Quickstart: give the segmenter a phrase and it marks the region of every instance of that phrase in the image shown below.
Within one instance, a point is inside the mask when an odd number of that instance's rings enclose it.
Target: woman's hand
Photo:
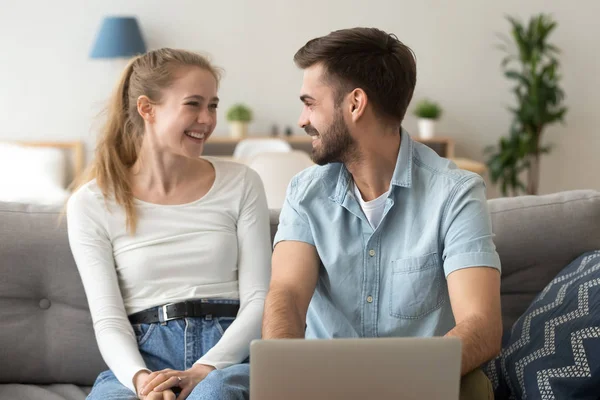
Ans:
[[[165,390],[161,392],[157,392],[153,391],[151,392],[146,396],[141,396],[140,399],[145,400],[173,400],[177,399],[175,393],[171,390]]]
[[[142,397],[141,389],[145,386],[146,382],[148,382],[147,378],[149,377],[150,373],[149,371],[145,370],[139,370],[134,376],[133,381],[136,392],[138,396],[138,397]]]
[[[183,371],[168,369],[151,373],[146,379],[144,385],[140,391],[141,396],[145,396],[152,392],[162,392],[168,389],[175,387],[181,388],[181,392],[177,399],[185,400],[195,387],[199,383],[212,371],[216,368],[202,364],[195,364],[192,368]]]

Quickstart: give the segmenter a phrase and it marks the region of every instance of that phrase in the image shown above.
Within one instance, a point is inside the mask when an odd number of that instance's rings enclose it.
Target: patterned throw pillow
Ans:
[[[500,355],[484,368],[494,387],[496,399],[600,399],[600,250],[584,254],[576,259],[560,272],[533,301],[527,310],[515,323]]]

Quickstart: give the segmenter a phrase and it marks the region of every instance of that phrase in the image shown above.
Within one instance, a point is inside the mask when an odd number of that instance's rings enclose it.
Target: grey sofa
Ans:
[[[65,399],[84,399],[98,373],[106,367],[97,349],[84,291],[68,245],[64,221],[59,223],[60,209],[16,204],[0,203],[0,399],[44,400]],[[502,293],[503,316],[506,330],[522,314],[536,294],[568,263],[582,253],[600,248],[600,191],[572,191],[537,197],[532,196],[489,200],[489,205],[492,216],[496,244],[503,264]],[[272,212],[272,232],[277,228],[278,212]]]

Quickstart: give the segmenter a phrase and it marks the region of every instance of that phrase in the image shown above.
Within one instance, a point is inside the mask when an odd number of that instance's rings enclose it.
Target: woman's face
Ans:
[[[178,67],[175,73],[176,78],[170,86],[162,90],[162,97],[159,103],[153,106],[153,121],[147,129],[146,133],[151,135],[153,144],[160,150],[166,150],[176,154],[192,158],[197,158],[202,154],[205,143],[216,127],[216,111],[219,100],[217,96],[217,81],[211,72],[194,66]]]

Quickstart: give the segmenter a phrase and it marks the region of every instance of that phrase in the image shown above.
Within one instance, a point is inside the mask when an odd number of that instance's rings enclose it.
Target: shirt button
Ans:
[[[369,254],[370,256],[374,256],[375,254],[375,250],[371,249],[370,251],[369,249]]]
[[[372,296],[368,296],[366,300],[367,300],[368,303],[372,303],[373,302],[373,298]]]

